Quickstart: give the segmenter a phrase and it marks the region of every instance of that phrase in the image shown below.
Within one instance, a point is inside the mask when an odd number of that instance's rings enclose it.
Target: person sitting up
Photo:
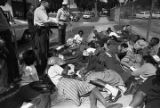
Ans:
[[[110,104],[106,102],[105,98],[103,97],[98,88],[97,88],[93,85],[88,83],[88,82],[76,80],[75,79],[67,78],[63,77],[68,73],[68,66],[64,62],[58,63],[54,60],[53,59],[49,59],[48,63],[51,65],[52,64],[48,71],[48,74],[52,82],[54,83],[58,90],[58,95],[70,100],[76,104],[78,106],[82,105],[81,104],[81,100],[79,99],[87,94],[88,94],[90,98],[90,102],[91,108],[97,108],[96,101],[98,100],[106,107],[108,107]],[[121,104],[120,106],[122,106]]]
[[[117,38],[120,38],[120,36],[116,33],[109,27],[106,31],[109,37],[113,37],[113,36]]]
[[[35,104],[34,102],[39,102],[41,103],[36,103],[36,107],[41,108],[45,108],[45,107],[48,103],[48,97],[40,93],[40,91],[38,91],[32,88],[30,84],[33,82],[39,81],[39,79],[36,68],[35,69],[36,58],[35,54],[33,50],[28,50],[24,52],[22,56],[22,67],[21,72],[22,70],[22,76],[20,84],[21,87],[19,92],[19,96],[21,100],[21,101],[26,102],[30,102],[34,104]]]
[[[159,87],[160,83],[160,69],[158,68],[155,75],[148,77],[148,79],[142,84],[140,88],[133,97],[132,101],[130,102],[129,106],[123,108],[134,108],[143,107],[144,103],[145,104],[145,108],[159,108],[160,104],[160,85]]]
[[[77,44],[81,44],[83,40],[83,36],[84,32],[81,30],[79,30],[78,33],[79,34],[76,34],[73,38],[75,43],[76,42]]]

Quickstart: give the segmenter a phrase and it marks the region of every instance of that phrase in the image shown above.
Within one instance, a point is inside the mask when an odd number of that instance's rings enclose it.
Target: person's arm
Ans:
[[[47,17],[49,16],[44,12],[42,11],[38,11],[40,12],[36,12],[36,13],[38,17],[41,21],[41,22],[45,24],[46,23],[55,23],[57,21],[52,19],[54,18]]]
[[[141,105],[144,101],[144,99],[146,96],[146,94],[142,91],[138,91],[133,97],[132,101],[130,102],[129,106],[131,106],[131,108],[136,108]]]
[[[134,76],[144,75],[143,74],[146,70],[147,72],[148,66],[144,64],[145,65],[143,65],[138,69],[137,70],[132,72],[131,74]]]
[[[58,22],[59,22],[61,14],[61,10],[58,10],[56,18]]]
[[[131,67],[129,63],[130,62],[129,58],[124,57],[121,61],[121,63],[122,65],[128,67],[126,68],[130,68]]]

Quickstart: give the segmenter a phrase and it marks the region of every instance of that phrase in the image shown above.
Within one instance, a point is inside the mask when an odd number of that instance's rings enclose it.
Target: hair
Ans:
[[[79,30],[78,33],[78,34],[82,33],[83,34],[84,33],[83,30]]]
[[[157,66],[157,63],[151,55],[145,55],[144,57],[143,55],[143,60],[144,60],[148,63],[150,63],[154,65],[155,66]]]
[[[123,43],[119,46],[126,48],[128,47],[127,43]]]
[[[33,50],[28,50],[24,52],[23,55],[23,61],[26,65],[31,66],[29,65],[33,65],[36,60],[36,58],[35,54]]]
[[[108,31],[112,31],[112,29],[110,27],[106,30]]]
[[[159,43],[160,39],[156,37],[151,38],[152,41],[154,41],[154,45],[157,45]]]
[[[140,39],[140,35],[133,35],[135,36],[131,36],[130,39],[131,40],[135,43],[136,41]]]
[[[8,0],[0,0],[0,5],[5,5],[5,2],[6,4]]]

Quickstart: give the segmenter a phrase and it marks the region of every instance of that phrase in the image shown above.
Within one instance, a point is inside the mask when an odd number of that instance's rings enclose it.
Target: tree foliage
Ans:
[[[96,0],[75,0],[76,5],[77,3],[78,8],[82,9],[83,10],[91,10],[95,7],[94,2],[95,4]]]

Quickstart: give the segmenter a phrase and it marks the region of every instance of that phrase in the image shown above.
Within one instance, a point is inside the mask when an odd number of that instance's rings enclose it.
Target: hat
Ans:
[[[55,57],[50,57],[48,60],[48,65],[56,65],[54,64],[60,65],[64,65],[65,64],[65,60],[64,62],[61,58]]]
[[[62,5],[68,5],[68,1],[66,0],[64,0],[62,3]]]

